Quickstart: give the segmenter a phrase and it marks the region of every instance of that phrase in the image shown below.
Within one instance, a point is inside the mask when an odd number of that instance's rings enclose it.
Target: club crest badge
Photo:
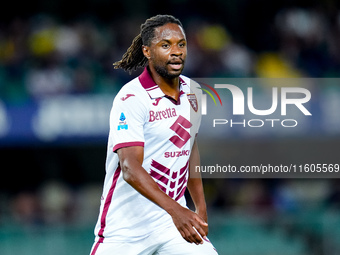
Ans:
[[[187,94],[187,97],[190,104],[195,112],[199,111],[198,110],[198,104],[197,99],[195,94]]]

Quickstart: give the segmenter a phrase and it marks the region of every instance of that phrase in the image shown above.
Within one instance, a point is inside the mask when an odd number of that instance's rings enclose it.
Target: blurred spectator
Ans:
[[[74,208],[75,204],[74,201],[74,197],[71,191],[68,186],[67,186],[61,182],[52,181],[47,183],[41,187],[39,200],[41,201],[42,207],[44,214],[44,219],[46,223],[53,224],[57,224],[61,222],[68,222],[73,219],[75,215],[73,215]]]
[[[222,60],[227,72],[227,74],[231,74],[228,76],[243,77],[252,77],[254,72],[254,57],[252,52],[247,48],[243,45],[239,44],[235,42],[233,42],[229,44],[228,45],[222,53]]]
[[[285,59],[280,55],[276,53],[272,53],[266,52],[268,53],[263,53],[258,55],[258,58],[255,67],[255,72],[258,77],[267,78],[295,78],[302,77],[302,73],[293,66],[292,66],[290,62]]]
[[[33,192],[22,191],[13,198],[12,203],[11,210],[12,208],[12,215],[15,220],[20,224],[25,225],[32,226],[43,223],[42,222],[42,215],[41,204],[37,195]]]
[[[71,93],[105,93],[118,90],[110,87],[120,86],[126,82],[128,76],[123,72],[113,70],[112,63],[120,58],[125,49],[129,46],[133,37],[138,31],[139,18],[123,17],[119,21],[103,22],[93,17],[86,16],[70,21],[59,20],[48,15],[37,14],[28,18],[17,18],[12,20],[0,30],[0,86],[1,98],[8,100],[26,99],[28,97],[38,98],[47,95]],[[242,39],[242,35],[235,36],[222,22],[211,21],[207,18],[189,16],[184,22],[189,43],[189,56],[184,73],[194,77],[218,77],[222,76],[235,77],[315,77],[340,76],[340,51],[338,46],[340,39],[340,11],[327,12],[327,9],[285,7],[278,10],[274,17],[273,24],[267,24],[271,29],[272,37],[277,37],[278,47],[271,47],[266,50],[254,51]],[[249,29],[253,29],[250,23]]]
[[[72,85],[71,74],[67,68],[59,65],[58,64],[57,56],[54,54],[50,54],[44,62],[47,62],[41,66],[34,68],[32,68],[28,71],[25,84],[27,90],[31,97],[36,98],[41,98],[47,96],[70,93],[72,90]]]
[[[329,43],[329,33],[330,26],[327,24],[326,19],[323,14],[317,11],[308,9],[290,8],[292,9],[285,9],[278,13],[276,17],[276,25],[279,36],[281,49],[282,53],[286,55],[288,59],[298,67],[305,71],[307,76],[316,77],[323,77],[328,69],[330,68],[329,64],[331,63],[329,53],[327,48]]]

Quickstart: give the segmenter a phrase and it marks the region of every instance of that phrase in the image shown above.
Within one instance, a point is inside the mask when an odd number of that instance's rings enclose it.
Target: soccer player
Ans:
[[[146,67],[140,76],[125,84],[115,98],[110,115],[110,129],[107,148],[106,171],[99,216],[95,229],[96,237],[90,255],[110,255],[115,254],[134,255],[138,254],[145,255],[161,254],[168,255],[216,255],[217,253],[207,237],[208,232],[207,213],[201,177],[194,170],[200,161],[196,138],[201,119],[200,108],[201,93],[198,85],[186,77],[181,75],[187,54],[187,40],[180,20],[168,15],[158,15],[147,20],[141,27],[141,32],[134,40],[120,62],[114,63],[115,67],[130,71],[139,67]],[[196,212],[187,209],[184,194],[187,187],[195,206]]]

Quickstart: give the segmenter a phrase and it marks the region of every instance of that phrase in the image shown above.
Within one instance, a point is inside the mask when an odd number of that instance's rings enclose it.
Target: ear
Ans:
[[[143,53],[146,58],[149,59],[150,59],[150,47],[148,46],[143,45],[142,48]]]

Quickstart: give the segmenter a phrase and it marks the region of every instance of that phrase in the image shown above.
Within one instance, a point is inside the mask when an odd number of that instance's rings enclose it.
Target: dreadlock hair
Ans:
[[[169,23],[174,23],[182,27],[183,27],[180,21],[174,17],[170,15],[157,15],[146,20],[145,23],[141,25],[141,32],[133,40],[131,45],[123,56],[121,60],[116,62],[113,64],[115,69],[120,68],[131,73],[132,70],[136,70],[139,67],[144,67],[149,60],[144,56],[142,49],[142,45],[150,46],[151,42],[154,37],[155,28],[162,26]]]

